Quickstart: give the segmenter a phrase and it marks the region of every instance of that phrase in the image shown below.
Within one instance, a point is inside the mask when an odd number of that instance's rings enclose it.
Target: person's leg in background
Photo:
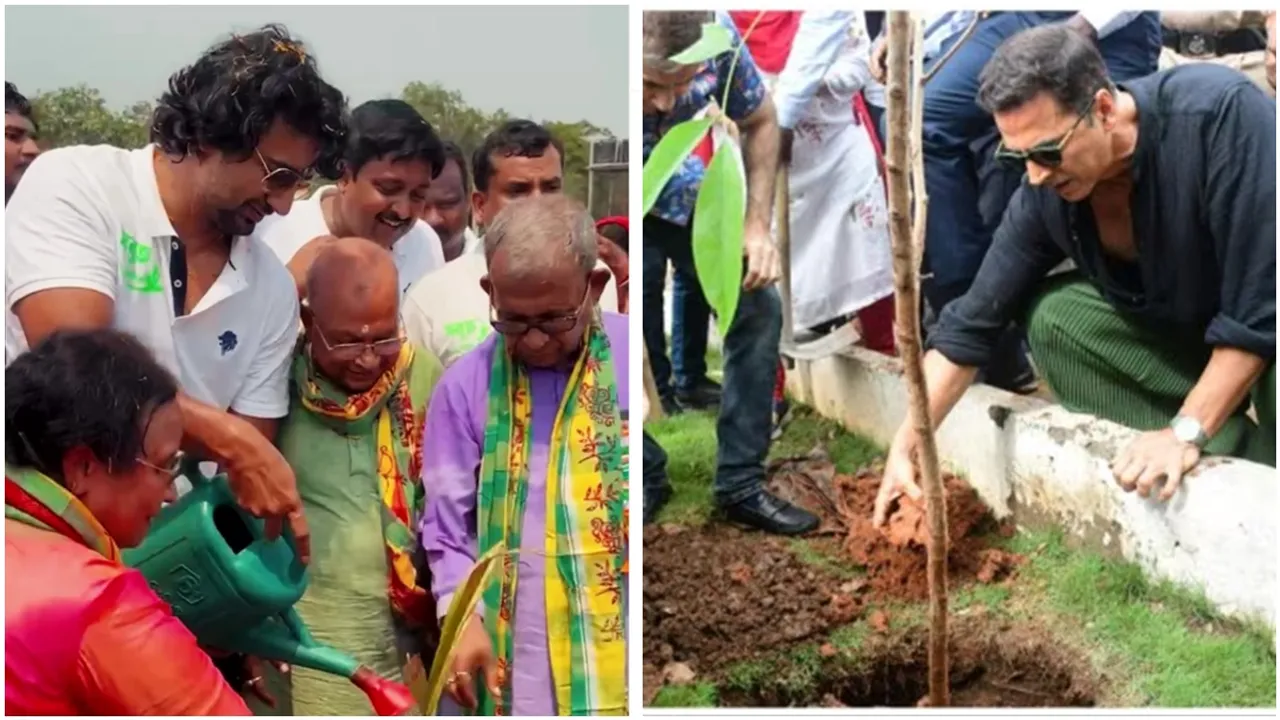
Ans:
[[[647,432],[643,432],[642,457],[643,509],[643,523],[647,524],[653,521],[659,511],[671,497],[672,491],[667,473],[668,455],[658,442]]]
[[[714,484],[716,501],[731,521],[779,534],[800,534],[818,527],[818,517],[769,494],[765,489],[765,460],[771,444],[773,393],[778,365],[782,323],[780,299],[776,287],[741,293],[737,310],[724,342],[724,365],[723,394],[717,425],[717,466]],[[682,243],[667,245],[670,260],[677,269],[683,268],[693,273],[692,245],[689,233],[685,230]]]
[[[925,175],[930,204],[926,225],[925,261],[931,278],[921,288],[935,317],[950,302],[967,291],[991,243],[991,233],[980,210],[981,200],[978,170],[973,153],[973,146],[994,131],[994,120],[975,103],[980,72],[1001,42],[1019,31],[1047,21],[1049,17],[1064,19],[1071,13],[1001,12],[980,21],[976,29],[951,55],[926,86],[923,113],[923,136]],[[984,377],[987,383],[1023,393],[1034,388],[1034,375],[1016,335],[1003,341]],[[958,37],[947,42],[926,68],[926,72],[959,41]]]
[[[1110,77],[1115,81],[1123,81],[1145,76],[1157,71],[1160,57],[1162,34],[1158,12],[1144,12],[1129,23],[1100,41],[1099,49],[1107,66]]]
[[[642,292],[642,327],[644,340],[655,382],[661,400],[663,412],[669,415],[678,414],[680,409],[675,400],[672,382],[672,367],[666,351],[666,337],[664,325],[664,290],[668,257],[666,249],[671,235],[678,235],[682,229],[664,220],[648,216],[643,219],[642,229],[643,265]]]
[[[673,303],[672,354],[676,399],[681,406],[697,409],[707,409],[718,405],[721,399],[721,386],[708,378],[706,360],[711,312],[694,271],[677,267],[674,271],[672,294]]]

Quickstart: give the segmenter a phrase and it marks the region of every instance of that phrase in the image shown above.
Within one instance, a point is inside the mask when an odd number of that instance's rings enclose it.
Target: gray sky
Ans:
[[[100,90],[113,110],[160,96],[169,75],[229,32],[252,29],[268,22],[280,22],[310,46],[324,75],[356,104],[377,97],[396,96],[409,81],[437,82],[460,92],[469,104],[489,112],[504,107],[511,115],[570,122],[585,119],[625,138],[628,124],[627,10],[626,5],[598,7],[327,7],[303,6],[5,7],[5,77],[27,95],[84,82]]]

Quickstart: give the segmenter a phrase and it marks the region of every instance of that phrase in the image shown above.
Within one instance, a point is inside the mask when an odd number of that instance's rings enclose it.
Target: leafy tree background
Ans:
[[[151,102],[140,102],[122,110],[112,110],[97,90],[85,84],[39,93],[32,100],[40,128],[42,148],[50,148],[78,144],[109,144],[121,147],[140,147],[148,141],[149,125],[153,107]],[[401,98],[414,107],[430,122],[440,136],[458,144],[468,157],[482,142],[485,135],[503,122],[514,117],[502,109],[489,113],[467,104],[461,92],[449,89],[437,83],[412,82],[401,91]],[[565,192],[586,203],[590,154],[589,136],[612,137],[612,133],[583,120],[575,122],[540,120],[564,146]]]

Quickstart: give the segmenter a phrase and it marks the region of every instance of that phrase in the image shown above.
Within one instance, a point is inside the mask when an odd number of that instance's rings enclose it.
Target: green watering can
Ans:
[[[407,687],[376,675],[349,655],[315,640],[293,606],[307,589],[308,573],[298,557],[294,537],[286,530],[277,540],[265,540],[263,522],[239,507],[223,474],[207,479],[194,461],[184,464],[183,473],[191,482],[193,490],[160,511],[142,545],[123,552],[124,563],[141,571],[153,589],[205,647],[293,664],[348,678],[366,694],[378,715],[401,715],[416,704]]]

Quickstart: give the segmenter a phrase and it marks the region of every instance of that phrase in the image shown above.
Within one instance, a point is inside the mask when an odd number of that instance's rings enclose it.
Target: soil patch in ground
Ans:
[[[863,470],[854,475],[837,473],[829,459],[818,449],[807,457],[783,459],[772,464],[769,490],[821,516],[818,533],[843,537],[843,548],[850,560],[866,569],[870,603],[893,599],[918,600],[927,598],[927,547],[929,532],[923,501],[918,504],[905,497],[898,502],[884,528],[874,528],[871,519],[881,476],[878,468]],[[1000,527],[970,485],[955,475],[944,475],[944,485],[947,501],[947,522],[949,539],[948,566],[950,583],[972,579],[986,583],[1007,579],[1022,558],[989,546],[992,532],[1007,534],[1013,527]]]
[[[863,606],[850,581],[798,559],[783,539],[720,525],[696,528],[672,525],[647,526],[644,531],[643,634],[646,677],[662,683],[662,669],[672,663],[685,663],[697,675],[705,675],[713,669],[768,653],[772,650],[809,639],[857,618]]]
[[[950,634],[951,671],[951,707],[1089,707],[1095,705],[1100,679],[1082,654],[1065,647],[1043,628],[1033,625],[1004,626],[981,614],[958,619],[952,625]],[[755,707],[815,706],[834,707],[915,707],[927,704],[927,633],[915,632],[896,637],[873,636],[855,658],[827,661],[815,683],[800,690],[764,677],[752,690],[724,689],[720,695],[720,706]]]

